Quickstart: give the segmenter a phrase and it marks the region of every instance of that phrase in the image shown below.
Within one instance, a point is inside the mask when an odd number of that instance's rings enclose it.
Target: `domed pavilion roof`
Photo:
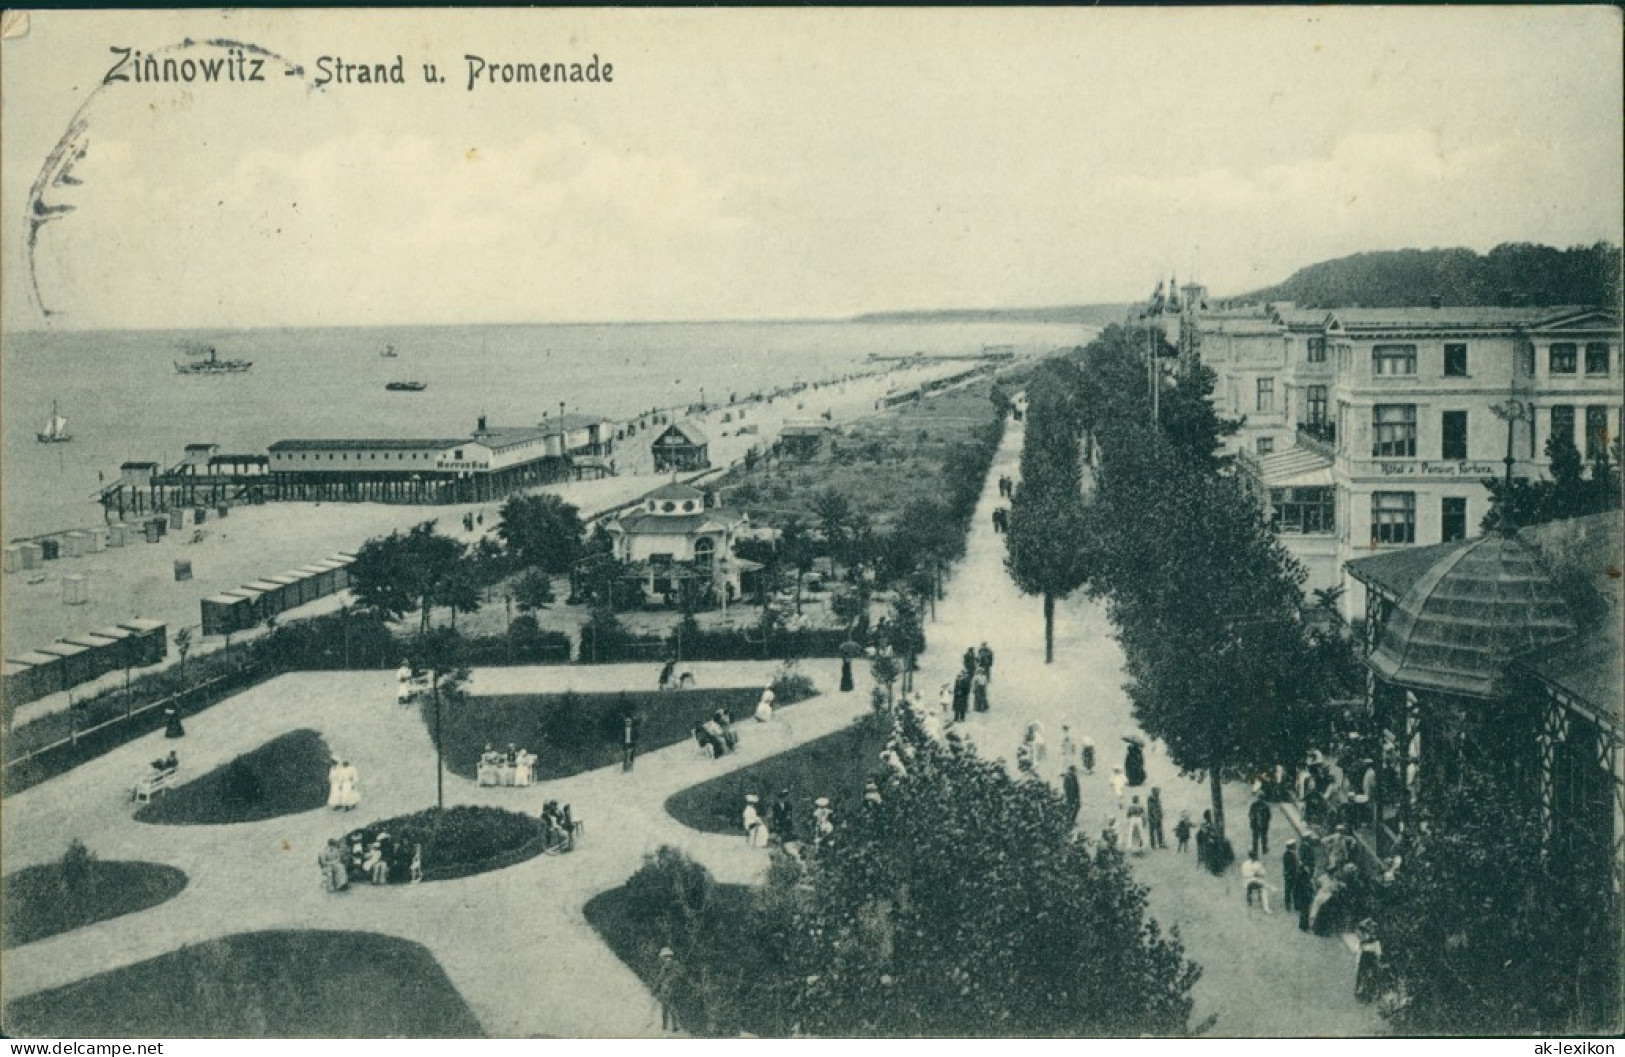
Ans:
[[[1568,599],[1560,592],[1530,549],[1504,536],[1487,536],[1444,555],[1410,587],[1385,625],[1369,663],[1387,681],[1412,688],[1485,697],[1495,696],[1501,671],[1517,656],[1575,635],[1576,623]]]

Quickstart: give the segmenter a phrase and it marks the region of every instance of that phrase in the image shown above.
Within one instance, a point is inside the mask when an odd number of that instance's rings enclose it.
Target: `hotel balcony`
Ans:
[[[1335,422],[1327,420],[1318,422],[1297,423],[1297,443],[1301,446],[1324,456],[1328,459],[1335,459],[1337,452]]]

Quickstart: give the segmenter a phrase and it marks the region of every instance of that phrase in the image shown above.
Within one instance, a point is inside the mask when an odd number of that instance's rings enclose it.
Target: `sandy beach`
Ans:
[[[468,541],[495,530],[500,503],[420,506],[367,503],[280,503],[232,508],[228,517],[205,522],[201,541],[193,544],[191,525],[154,543],[139,542],[82,557],[58,559],[39,569],[6,574],[3,586],[3,655],[12,657],[55,640],[141,617],[167,623],[171,637],[179,627],[193,627],[193,656],[225,646],[223,637],[201,637],[199,602],[202,598],[357,548],[368,539],[433,518],[441,531]],[[964,362],[937,362],[819,387],[769,401],[711,408],[707,414],[692,416],[709,435],[711,464],[720,470],[743,458],[750,448],[771,446],[785,422],[823,418],[836,425],[873,413],[884,394],[965,370]],[[671,477],[653,474],[649,444],[663,427],[655,427],[621,443],[615,454],[618,476],[597,480],[567,482],[534,489],[560,495],[589,517],[627,503]],[[19,708],[16,723],[67,707],[71,694],[63,691]],[[85,576],[88,600],[78,605],[65,605],[63,578],[70,575]],[[336,608],[348,595],[338,595],[307,604],[283,619],[298,619]],[[124,679],[117,671],[71,690],[74,700]],[[191,562],[192,580],[175,581],[175,561]],[[472,534],[461,529],[465,512],[484,518]]]

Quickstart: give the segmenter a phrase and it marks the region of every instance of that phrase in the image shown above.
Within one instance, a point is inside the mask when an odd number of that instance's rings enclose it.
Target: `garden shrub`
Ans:
[[[793,661],[787,661],[776,675],[770,685],[776,705],[780,707],[807,699],[816,695],[818,691],[811,677],[798,670]]]
[[[74,839],[60,860],[25,868],[9,875],[4,879],[3,922],[0,938],[8,949],[157,905],[179,893],[187,884],[186,874],[171,866],[145,862],[101,861],[78,839]]]

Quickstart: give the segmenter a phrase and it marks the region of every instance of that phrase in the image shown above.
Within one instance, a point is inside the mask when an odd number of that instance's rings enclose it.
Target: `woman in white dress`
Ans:
[[[774,691],[770,688],[763,691],[755,710],[754,715],[755,720],[760,723],[770,722],[773,716],[775,699]]]
[[[752,848],[764,848],[768,846],[769,831],[758,810],[759,798],[755,793],[746,796],[746,804],[743,812],[742,819],[748,843]]]
[[[341,769],[339,761],[335,758],[330,758],[330,767],[328,773],[329,792],[327,799],[327,806],[333,809],[342,807],[340,797]]]
[[[359,779],[357,769],[347,760],[343,760],[339,771],[338,796],[339,806],[345,810],[352,810],[359,804],[360,798],[358,786]]]

